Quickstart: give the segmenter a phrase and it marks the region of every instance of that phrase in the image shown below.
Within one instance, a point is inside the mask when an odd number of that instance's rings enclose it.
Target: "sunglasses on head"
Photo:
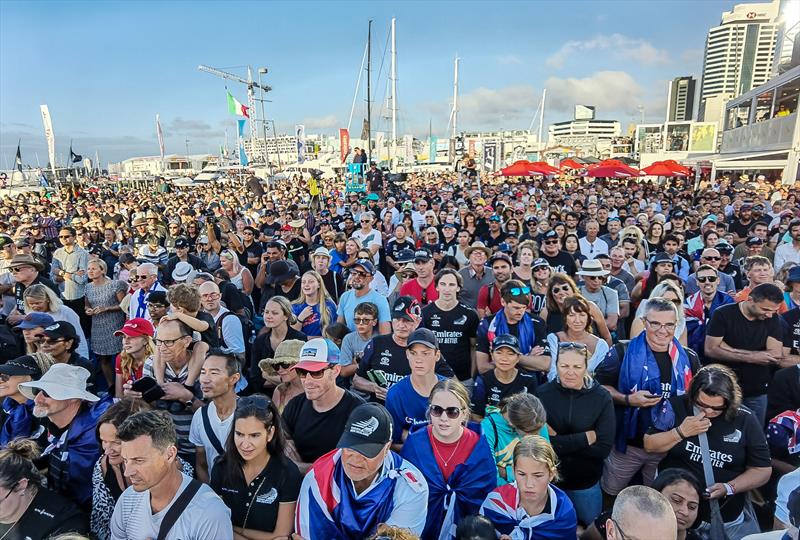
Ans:
[[[577,342],[559,342],[558,346],[560,350],[572,350],[570,349],[579,350],[587,350],[587,345],[583,343]]]
[[[237,409],[248,407],[255,407],[261,409],[266,409],[271,402],[268,397],[257,395],[251,395],[253,396],[241,397],[237,400]]]
[[[463,410],[462,408],[456,407],[450,407],[444,408],[440,406],[436,405],[429,405],[429,412],[432,417],[441,417],[444,413],[450,419],[454,420],[458,418]]]

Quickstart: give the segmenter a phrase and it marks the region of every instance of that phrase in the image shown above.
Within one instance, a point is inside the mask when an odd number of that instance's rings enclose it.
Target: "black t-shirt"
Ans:
[[[387,384],[387,389],[398,382],[411,373],[406,353],[406,347],[397,344],[390,333],[373,337],[366,345],[357,372],[360,377],[370,380],[369,371],[376,371],[381,373]],[[442,355],[435,368],[436,373],[447,378],[452,378],[455,374]]]
[[[211,473],[209,485],[222,499],[231,510],[231,519],[233,526],[265,532],[274,532],[278,516],[280,503],[291,503],[297,501],[302,480],[302,476],[297,466],[290,459],[271,456],[263,471],[248,485],[242,474],[233,481],[225,481],[221,460],[216,462]]]
[[[552,268],[554,273],[563,273],[572,276],[576,276],[577,268],[574,257],[562,250],[555,256],[549,256],[542,251],[539,256],[547,261]]]
[[[400,251],[406,249],[410,250],[414,250],[414,244],[407,239],[402,242],[398,242],[397,240],[393,239],[388,242],[386,247],[385,254],[396,262],[398,258]]]
[[[737,218],[732,218],[729,223],[728,230],[734,233],[741,238],[745,238],[749,236],[749,229],[754,222],[752,219],[748,223],[744,224]]]
[[[505,241],[508,235],[500,230],[498,237],[493,237],[490,232],[486,232],[481,238],[486,247],[493,248],[497,246]]]
[[[281,225],[280,223],[274,221],[271,224],[267,223],[263,223],[259,228],[260,232],[266,237],[271,238],[275,237],[278,233],[280,229]]]
[[[29,507],[16,524],[10,524],[0,523],[0,536],[6,540],[44,539],[68,532],[83,534],[88,533],[88,518],[71,501],[41,486]]]
[[[448,361],[459,380],[463,381],[471,378],[471,354],[470,339],[474,338],[480,320],[475,310],[461,303],[457,304],[453,309],[446,311],[440,309],[434,301],[423,308],[421,326],[431,330],[436,334],[442,354]]]
[[[484,373],[477,377],[475,386],[472,393],[470,408],[473,413],[480,416],[485,416],[489,413],[499,411],[502,400],[509,396],[520,393],[528,393],[533,394],[538,385],[537,376],[533,373],[517,367],[517,376],[509,383],[503,383],[498,380],[494,369]]]
[[[759,425],[759,421],[747,408],[740,408],[733,419],[729,420],[723,415],[712,419],[711,426],[707,432],[711,461],[715,481],[724,483],[729,482],[741,474],[749,467],[771,467],[770,454],[765,435]],[[691,436],[672,447],[659,465],[659,470],[675,467],[692,471],[703,484],[704,474],[700,444],[697,436]],[[720,505],[723,519],[726,523],[734,520],[742,513],[746,492],[723,498]],[[675,415],[674,427],[680,425],[685,418],[694,414],[687,394],[670,398]],[[701,514],[708,521],[708,507],[701,499]],[[651,428],[651,434],[659,431]]]
[[[266,381],[263,378],[261,370],[258,365],[261,360],[273,358],[274,354],[269,338],[271,332],[267,331],[257,336],[253,344],[246,372],[249,385],[245,392],[262,392]],[[289,340],[294,340],[307,341],[307,336],[303,333],[289,326],[284,341]]]
[[[491,347],[488,338],[488,329],[493,316],[489,316],[484,318],[478,326],[477,336],[476,351],[484,353],[491,354]],[[537,316],[531,316],[535,338],[535,342],[532,346],[542,346],[545,350],[545,354],[550,354],[547,352],[548,346],[546,339],[547,331],[544,321]],[[519,323],[508,324],[509,333],[519,339]]]
[[[194,317],[210,325],[208,329],[200,333],[201,340],[209,345],[209,348],[214,348],[219,347],[219,341],[217,333],[216,324],[213,317],[210,313],[203,311],[199,311]]]
[[[788,410],[794,411],[800,408],[800,368],[797,366],[790,366],[776,371],[769,386],[767,395],[768,399],[766,414],[767,421],[775,417],[775,416]]]
[[[720,267],[719,271],[727,274],[733,278],[734,283],[736,290],[741,290],[743,287],[743,274],[741,268],[738,264],[732,262],[724,267]]]
[[[263,250],[262,246],[260,242],[255,241],[248,246],[243,246],[245,251],[241,254],[237,254],[241,265],[246,266],[254,277],[257,273],[258,267]],[[255,258],[259,259],[259,263],[251,264],[247,262],[247,258]]]
[[[777,316],[762,320],[747,320],[741,310],[739,304],[735,303],[719,307],[713,313],[706,332],[706,336],[722,337],[725,343],[732,348],[750,351],[764,351],[768,336],[783,342],[783,331],[781,319]],[[771,370],[769,366],[718,359],[712,359],[730,366],[737,374],[744,398],[766,394],[771,374]]]
[[[291,399],[284,409],[282,416],[287,437],[292,439],[300,457],[305,463],[312,463],[318,458],[336,448],[339,439],[344,430],[348,418],[352,410],[359,405],[364,403],[363,399],[346,390],[336,407],[322,413],[315,411],[312,404],[303,393]]]
[[[783,324],[783,346],[790,348],[790,354],[796,355],[800,354],[800,308],[794,308],[784,313],[781,317]]]
[[[219,285],[221,297],[221,301],[228,310],[231,311],[236,312],[240,310],[245,306],[244,302],[243,295],[234,284],[228,281],[221,281]]]

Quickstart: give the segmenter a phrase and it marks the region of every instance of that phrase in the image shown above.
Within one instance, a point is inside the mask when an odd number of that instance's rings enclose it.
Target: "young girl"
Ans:
[[[336,305],[330,298],[325,287],[321,276],[316,272],[312,270],[305,273],[301,279],[301,294],[292,304],[292,308],[297,320],[292,326],[295,330],[300,330],[310,338],[322,336],[322,329],[328,326],[331,322],[336,320]]]

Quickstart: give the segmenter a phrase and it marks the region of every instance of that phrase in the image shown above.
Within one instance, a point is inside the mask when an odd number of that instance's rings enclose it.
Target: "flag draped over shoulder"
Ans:
[[[497,475],[494,458],[485,438],[481,437],[465,462],[457,466],[446,481],[436,461],[427,425],[412,431],[403,445],[402,456],[420,470],[428,483],[429,493],[427,518],[421,538],[425,540],[442,540],[455,538],[456,527],[462,517],[476,514],[488,492],[495,488]]]
[[[571,502],[563,491],[552,485],[548,486],[549,512],[530,517],[519,502],[518,490],[515,484],[507,484],[497,488],[491,492],[482,505],[480,513],[485,516],[493,523],[498,534],[504,534],[510,536],[512,540],[561,540],[575,537],[576,533],[577,521],[575,510]]]
[[[228,112],[233,115],[243,116],[249,119],[249,107],[245,106],[241,103],[228,91],[227,95]]]
[[[295,530],[306,540],[360,540],[373,534],[380,523],[384,523],[391,516],[394,506],[394,490],[397,483],[404,481],[424,489],[424,485],[412,470],[402,467],[403,459],[394,452],[389,452],[382,467],[390,469],[382,480],[357,498],[351,480],[346,476],[341,461],[341,450],[335,450],[318,459],[304,478],[298,499],[295,520]]]

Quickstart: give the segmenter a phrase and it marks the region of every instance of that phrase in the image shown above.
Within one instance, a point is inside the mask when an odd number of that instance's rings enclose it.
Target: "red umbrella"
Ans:
[[[691,170],[675,161],[676,160],[666,160],[662,162],[674,171],[682,173],[687,176],[691,174]]]
[[[565,169],[583,169],[587,167],[584,165],[579,163],[571,158],[560,161],[560,166],[562,170]]]
[[[649,166],[642,169],[645,174],[653,176],[662,176],[666,177],[679,176],[687,176],[687,174],[674,169],[667,164],[663,162],[655,162]]]
[[[531,162],[525,160],[520,160],[500,170],[499,176],[530,176],[536,174],[541,174],[543,173],[532,172]]]
[[[634,173],[633,174],[619,167],[613,166],[602,165],[589,169],[585,176],[607,178],[627,178],[633,176],[638,176],[638,172]]]
[[[540,161],[538,162],[531,162],[530,164],[533,170],[538,171],[542,174],[547,175],[556,175],[561,173],[561,170],[557,168],[552,166],[545,162]]]

